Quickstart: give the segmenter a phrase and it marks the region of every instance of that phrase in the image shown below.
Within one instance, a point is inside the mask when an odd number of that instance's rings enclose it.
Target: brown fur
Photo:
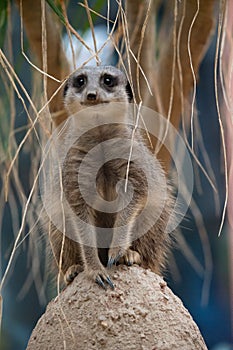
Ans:
[[[126,208],[116,213],[106,213],[95,210],[88,205],[83,198],[78,185],[78,177],[79,167],[85,155],[95,146],[107,140],[113,140],[118,137],[130,140],[132,136],[132,128],[121,124],[99,126],[84,134],[73,145],[67,154],[62,172],[62,177],[64,193],[68,202],[75,214],[79,216],[83,221],[93,224],[93,232],[95,232],[94,227],[104,227],[109,228],[109,249],[90,247],[74,241],[65,236],[53,226],[51,231],[50,238],[52,249],[58,264],[61,255],[62,243],[64,243],[62,254],[62,271],[68,284],[74,278],[76,274],[83,270],[103,287],[106,282],[113,287],[106,268],[107,263],[112,262],[123,261],[128,264],[141,263],[143,267],[148,268],[159,274],[165,263],[166,255],[170,245],[170,238],[165,229],[167,223],[173,207],[173,199],[169,191],[161,214],[155,225],[147,232],[132,242],[131,237],[134,232],[140,232],[140,227],[136,226],[136,219],[143,209],[147,198],[148,185],[145,175],[140,168],[140,162],[144,162],[150,171],[153,182],[153,212],[159,210],[164,195],[163,191],[168,190],[164,186],[164,173],[158,161],[154,167],[151,164],[151,153],[145,144],[138,130],[135,135],[135,139],[141,147],[136,160],[131,161],[128,182],[133,184],[134,190],[133,198]],[[69,78],[65,92],[65,106],[72,113],[87,106],[101,103],[103,100],[108,102],[115,101],[126,102],[125,117],[127,121],[127,112],[128,96],[126,92],[127,82],[122,72],[113,67],[99,67],[95,68],[85,68],[76,72]],[[100,196],[107,201],[112,201],[117,198],[116,186],[118,181],[126,179],[127,159],[114,159],[105,163],[99,171],[96,180],[97,190]],[[108,75],[112,74],[117,78],[117,82],[113,89],[106,92],[100,83],[102,75],[106,70]],[[114,232],[114,227],[118,227],[128,224],[128,232],[124,232],[120,238],[120,247],[113,247],[116,236]],[[87,78],[86,85],[78,90],[72,86],[74,79],[81,74],[85,74]],[[86,175],[86,187],[88,191],[92,169],[95,159],[88,165],[89,171]],[[99,97],[91,101],[87,100],[88,90]],[[128,149],[123,142],[121,151],[128,155]],[[105,148],[100,156],[104,158]]]

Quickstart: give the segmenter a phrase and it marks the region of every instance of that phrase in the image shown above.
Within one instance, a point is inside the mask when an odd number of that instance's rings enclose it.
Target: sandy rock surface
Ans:
[[[175,296],[167,286],[163,279],[149,270],[145,270],[137,266],[128,267],[120,265],[112,274],[112,278],[115,284],[115,289],[104,290],[81,274],[54,300],[50,302],[45,313],[38,322],[32,334],[28,344],[27,350],[85,350],[103,349],[120,350],[169,350],[174,349],[191,350],[207,349],[199,330],[188,312],[184,307],[180,299]]]

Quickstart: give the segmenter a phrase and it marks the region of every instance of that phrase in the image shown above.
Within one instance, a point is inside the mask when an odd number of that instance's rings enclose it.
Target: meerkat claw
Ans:
[[[103,281],[100,276],[97,276],[95,281],[96,281],[97,284],[101,287],[106,290],[106,287]]]
[[[130,249],[128,249],[124,255],[120,260],[120,264],[124,264],[128,266],[133,266],[131,265],[136,264],[140,265],[141,263],[141,258],[139,253]]]
[[[110,278],[111,277],[107,277],[106,280],[106,281],[110,286],[113,290],[115,287],[113,283]]]
[[[66,284],[70,284],[75,278],[79,273],[83,271],[83,267],[81,265],[75,264],[71,266],[70,266],[66,272],[64,276],[64,281],[65,279]]]
[[[69,274],[66,278],[67,283],[71,283],[75,278],[78,274],[79,273],[75,271],[75,272]]]
[[[108,259],[107,267],[110,268],[112,267],[115,262],[115,259],[111,257]]]
[[[115,264],[119,261],[122,255],[123,254],[118,254],[115,259]]]
[[[104,277],[99,275],[100,276],[97,276],[95,280],[98,285],[102,287],[102,288],[106,290],[107,289],[105,283],[104,285],[104,281],[112,288],[110,289],[114,289],[115,287],[109,276]]]
[[[107,265],[108,268],[111,268],[113,265],[118,263],[122,255],[120,254],[119,254],[115,257],[109,257]]]

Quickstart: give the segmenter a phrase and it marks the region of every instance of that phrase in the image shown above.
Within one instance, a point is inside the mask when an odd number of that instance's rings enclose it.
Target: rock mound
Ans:
[[[167,286],[163,279],[152,272],[137,266],[128,267],[119,265],[112,273],[112,278],[115,284],[114,291],[109,288],[105,291],[81,274],[54,300],[50,302],[45,313],[38,322],[32,334],[28,344],[27,350],[95,350],[99,349],[124,350],[165,350],[178,349],[189,350],[207,349],[199,330],[192,318],[181,302]]]

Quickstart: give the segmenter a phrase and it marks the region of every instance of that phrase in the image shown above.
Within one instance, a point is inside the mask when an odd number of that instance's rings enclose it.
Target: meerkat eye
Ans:
[[[108,74],[105,74],[103,77],[103,81],[104,85],[108,88],[110,88],[116,85],[117,81],[116,83],[116,78]]]
[[[76,77],[73,82],[73,86],[76,88],[81,89],[86,83],[87,79],[85,75],[80,75]]]

